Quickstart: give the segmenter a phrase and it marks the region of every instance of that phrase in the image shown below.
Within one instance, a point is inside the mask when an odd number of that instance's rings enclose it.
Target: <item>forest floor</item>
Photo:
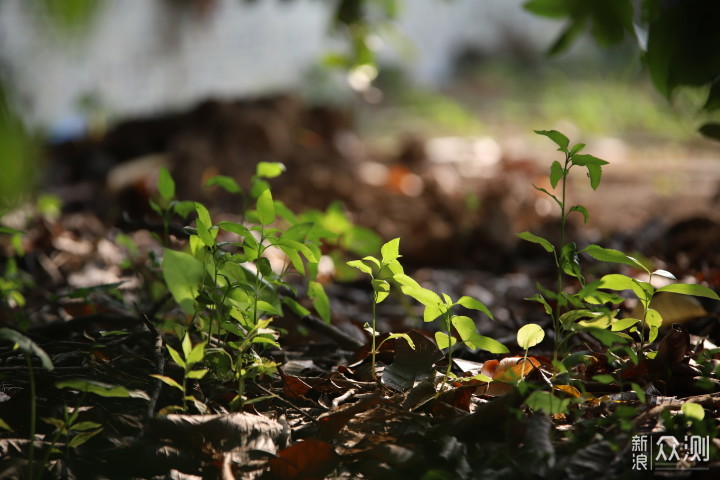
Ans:
[[[549,188],[549,166],[560,155],[546,139],[526,134],[405,137],[393,147],[359,138],[346,111],[306,107],[291,96],[253,102],[207,102],[193,111],[159,119],[128,121],[99,138],[49,146],[46,190],[61,199],[58,205],[47,197],[2,218],[3,225],[24,231],[20,244],[3,235],[2,327],[22,334],[48,355],[53,367],[14,348],[15,336],[0,344],[0,478],[262,478],[285,479],[362,478],[474,479],[489,478],[640,478],[652,474],[675,478],[715,478],[720,470],[718,419],[720,412],[720,301],[682,296],[652,303],[664,318],[657,340],[633,357],[632,348],[582,332],[572,336],[571,351],[579,358],[562,380],[554,374],[552,322],[540,305],[524,300],[555,282],[554,263],[541,247],[518,240],[516,233],[529,230],[557,242],[560,235],[555,205],[532,187]],[[157,171],[164,165],[173,173],[179,199],[205,202],[215,219],[237,220],[238,198],[197,186],[215,174],[231,175],[247,192],[257,161],[282,161],[288,171],[271,182],[273,196],[295,211],[317,209],[316,218],[342,217],[378,233],[384,241],[399,237],[404,270],[425,287],[456,299],[467,295],[485,303],[495,319],[467,311],[480,333],[508,347],[505,355],[459,346],[448,369],[447,351],[436,344],[437,325],[422,321],[422,310],[409,298],[394,293],[377,308],[379,341],[390,332],[407,334],[414,348],[403,338],[389,338],[376,353],[376,379],[372,372],[369,333],[362,327],[370,321],[374,294],[367,280],[350,272],[343,261],[359,258],[349,246],[325,245],[318,279],[329,296],[330,323],[322,322],[312,303],[300,302],[314,313],[274,315],[279,347],[257,347],[254,354],[276,364],[242,385],[206,357],[196,363],[211,373],[192,379],[166,346],[184,351],[179,331],[192,330],[192,344],[207,343],[206,349],[225,349],[229,334],[208,338],[179,307],[162,279],[162,225],[147,203],[158,198]],[[639,146],[614,138],[593,137],[585,150],[608,161],[599,190],[593,191],[582,174],[568,185],[569,201],[587,206],[590,221],[570,223],[568,235],[582,247],[592,242],[621,250],[671,272],[681,281],[720,290],[720,197],[716,150],[654,144]],[[516,339],[518,328],[534,322],[548,332],[526,359]],[[189,237],[180,218],[172,220],[170,246],[186,250]],[[617,270],[642,282],[641,268],[588,266],[589,278]],[[549,391],[557,406],[528,402],[533,393]],[[618,306],[621,316],[637,315],[637,302],[630,298]],[[150,375],[162,375],[186,386],[184,393]],[[302,297],[307,287],[298,275],[288,281]],[[379,253],[380,240],[367,233],[365,242]],[[29,439],[36,420],[33,448]]]

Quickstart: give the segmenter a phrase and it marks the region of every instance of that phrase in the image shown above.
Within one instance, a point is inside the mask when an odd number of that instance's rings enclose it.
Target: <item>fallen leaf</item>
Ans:
[[[299,442],[278,452],[278,456],[269,461],[270,472],[271,478],[281,480],[322,480],[336,467],[339,458],[332,445],[326,442],[311,439]]]

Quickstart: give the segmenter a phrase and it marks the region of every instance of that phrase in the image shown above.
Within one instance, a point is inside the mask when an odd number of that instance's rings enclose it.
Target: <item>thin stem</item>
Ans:
[[[371,321],[372,323],[371,328],[372,332],[371,347],[371,376],[374,381],[377,381],[376,366],[376,333],[377,335],[376,326],[376,308],[378,297],[377,291],[374,291],[374,295],[372,307],[372,316]]]
[[[443,315],[443,319],[444,317],[448,344],[448,364],[443,381],[440,387],[435,396],[437,399],[443,391],[446,385],[449,377],[451,373],[452,363],[452,352],[453,350],[451,324],[450,314],[449,312]]]
[[[28,464],[28,478],[32,480],[34,476],[34,452],[36,428],[36,388],[33,368],[32,365],[32,361],[29,354],[25,354],[27,364],[29,373],[31,399],[30,410],[30,432],[28,456],[29,463]]]

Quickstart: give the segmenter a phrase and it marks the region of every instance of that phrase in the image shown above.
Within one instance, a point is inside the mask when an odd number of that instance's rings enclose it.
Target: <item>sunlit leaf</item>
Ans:
[[[176,302],[180,305],[185,312],[190,314],[195,312],[195,299],[198,294],[198,288],[202,281],[205,271],[204,265],[197,259],[193,256],[186,253],[164,248],[163,264],[162,268],[165,281]]]
[[[153,374],[150,375],[150,376],[158,379],[168,385],[178,389],[182,392],[184,392],[184,388],[173,379],[169,377],[161,375]]]
[[[384,244],[381,248],[381,254],[382,258],[381,263],[386,264],[393,260],[397,259],[399,256],[399,246],[400,238],[396,238],[391,240]]]
[[[685,402],[681,407],[681,411],[685,416],[694,420],[701,421],[705,418],[705,411],[702,405],[696,403],[690,402]]]
[[[650,274],[649,270],[643,265],[635,259],[618,250],[600,247],[600,246],[592,244],[579,252],[586,253],[596,260],[607,262],[625,264],[636,268],[640,268]]]
[[[452,319],[452,323],[455,328],[460,336],[462,341],[468,341],[471,337],[477,333],[476,328],[475,322],[470,318],[466,316],[454,316]]]
[[[443,332],[435,332],[435,338],[438,348],[442,350],[449,347],[457,342],[457,341],[454,337],[450,336]]]
[[[508,353],[509,349],[501,343],[489,337],[483,336],[478,334],[474,334],[465,342],[467,346],[475,350],[480,349],[496,354],[501,354]]]
[[[641,321],[639,319],[633,318],[625,318],[612,322],[611,327],[611,331],[621,331],[626,329]]]
[[[422,304],[426,306],[438,307],[439,305],[443,303],[441,298],[434,292],[424,288],[407,285],[400,287],[403,293],[413,298]]]
[[[285,165],[279,162],[266,162],[262,161],[257,164],[256,171],[256,176],[264,178],[274,178],[282,174],[286,169]]]
[[[486,314],[489,318],[494,320],[493,316],[487,307],[483,303],[476,299],[468,296],[462,296],[456,303],[468,309],[474,309]]]
[[[366,274],[371,275],[372,275],[372,269],[362,261],[360,260],[352,260],[354,261],[350,261],[346,262],[348,266],[355,268]]]
[[[701,285],[693,284],[685,284],[675,283],[658,288],[656,292],[672,292],[687,295],[700,296],[716,300],[720,300],[720,296],[710,288]]]
[[[166,347],[171,357],[180,367],[185,368],[188,366],[186,364],[179,352],[172,347],[168,345],[166,345]]]
[[[264,225],[269,225],[275,221],[275,211],[272,195],[269,188],[263,191],[259,196],[257,200],[257,214],[261,224]]]
[[[517,337],[517,343],[523,350],[527,350],[532,347],[540,343],[544,339],[545,333],[542,327],[533,323],[525,325],[518,330]]]

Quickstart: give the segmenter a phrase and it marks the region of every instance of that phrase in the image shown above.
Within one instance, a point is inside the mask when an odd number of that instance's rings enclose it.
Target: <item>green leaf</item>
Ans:
[[[379,271],[381,268],[381,261],[376,258],[372,256],[367,256],[362,258],[362,260],[374,264],[377,268]]]
[[[257,212],[261,225],[269,225],[275,221],[275,213],[272,195],[270,189],[265,189],[259,196],[257,202]]]
[[[659,269],[652,272],[652,275],[656,275],[673,280],[677,280],[677,279],[672,273],[665,270]]]
[[[547,195],[553,199],[556,203],[556,204],[562,208],[563,203],[562,203],[558,197],[548,191],[544,188],[539,187],[533,184],[533,187],[537,190]]]
[[[461,340],[465,341],[469,340],[472,336],[477,334],[475,322],[470,318],[466,316],[454,316],[452,319],[452,323],[455,328],[460,336]]]
[[[539,390],[532,393],[524,403],[532,410],[545,412],[546,414],[551,415],[568,413],[568,407],[570,403],[570,398],[560,398],[548,392]]]
[[[611,325],[611,331],[621,331],[626,329],[641,321],[639,319],[633,318],[626,318],[615,321]]]
[[[611,375],[607,374],[599,374],[601,375],[596,375],[592,377],[593,379],[594,380],[603,384],[610,384],[616,382],[615,378]]]
[[[258,162],[256,169],[256,177],[268,178],[268,179],[277,177],[283,173],[286,169],[285,165],[279,162]]]
[[[561,257],[560,261],[562,270],[568,275],[578,278],[581,282],[585,281],[581,273],[581,269],[578,256],[575,242],[569,242],[563,246],[561,253]]]
[[[524,9],[536,15],[543,16],[550,18],[563,18],[570,15],[572,11],[569,6],[572,5],[565,0],[528,0],[523,6]]]
[[[588,174],[591,184],[592,189],[595,190],[597,189],[600,183],[602,175],[602,171],[600,166],[592,164],[587,165]]]
[[[387,281],[380,279],[373,279],[371,283],[373,287],[374,291],[376,295],[376,303],[380,303],[389,296],[390,286]]]
[[[252,236],[251,232],[248,228],[241,224],[233,222],[225,221],[221,221],[216,225],[221,229],[228,232],[235,233],[243,237]]]
[[[694,420],[701,421],[705,418],[705,411],[703,407],[699,404],[691,402],[685,402],[681,407],[682,413],[687,417]]]
[[[423,313],[423,318],[424,322],[429,322],[433,321],[445,312],[438,307],[434,306],[426,306]]]
[[[290,260],[293,266],[297,271],[299,273],[305,275],[305,270],[303,262],[297,250],[296,249],[281,245],[277,246],[283,251]]]
[[[199,369],[195,370],[192,370],[188,372],[187,373],[187,378],[196,379],[201,379],[207,374],[209,370],[207,369]]]
[[[10,432],[12,432],[14,431],[10,426],[4,419],[0,418],[0,429],[3,430]]]
[[[313,306],[323,321],[329,325],[331,322],[331,313],[329,300],[322,284],[311,280],[308,285],[308,297],[313,300]]]
[[[103,427],[101,427],[91,431],[87,431],[77,434],[71,438],[67,445],[68,448],[76,448],[82,445],[95,436],[103,431]]]
[[[543,329],[539,325],[532,323],[525,325],[518,330],[517,337],[517,343],[523,350],[527,350],[532,347],[540,343],[544,339],[545,333]]]
[[[208,180],[205,184],[206,187],[209,187],[217,185],[225,190],[230,193],[239,193],[241,190],[239,186],[236,181],[232,178],[228,176],[220,175],[216,175]]]
[[[648,292],[652,297],[652,292],[642,285],[642,284],[647,282],[641,282],[621,274],[609,274],[601,278],[598,288],[602,288],[619,291],[624,290],[633,290],[633,291],[639,299],[648,299]]]
[[[196,221],[197,229],[197,234],[206,246],[211,247],[215,244],[215,237],[210,231],[212,225],[212,221],[209,213],[205,206],[196,202],[195,206],[198,216]]]
[[[656,309],[648,308],[645,318],[645,323],[649,326],[648,338],[648,342],[652,342],[656,340],[659,332],[659,328],[662,326],[663,320],[661,315]]]
[[[454,337],[450,336],[443,332],[435,332],[435,338],[438,348],[442,350],[451,346],[455,344],[457,340]]]
[[[174,198],[175,194],[175,183],[166,167],[162,167],[159,172],[157,184],[158,191],[163,199],[168,202]]]
[[[630,342],[630,340],[624,336],[610,331],[605,329],[595,328],[592,327],[585,330],[607,347],[609,347],[617,343],[625,344]]]
[[[310,311],[304,307],[299,303],[295,300],[289,297],[283,296],[282,298],[282,302],[289,307],[291,311],[292,311],[301,317],[304,317],[310,314]]]
[[[50,371],[54,369],[52,361],[44,350],[28,337],[19,332],[9,328],[4,327],[0,327],[0,338],[14,343],[21,351],[28,355],[34,355],[39,358],[44,368]]]
[[[467,346],[473,349],[480,349],[496,354],[502,354],[510,352],[507,347],[501,343],[489,337],[487,337],[477,334],[475,334],[469,339],[465,342]]]
[[[583,143],[579,143],[575,145],[574,145],[570,151],[570,155],[574,155],[578,153],[582,150],[583,150],[586,145]]]
[[[625,253],[618,250],[601,247],[594,244],[592,244],[580,251],[588,254],[593,258],[600,261],[623,264],[638,268],[650,273],[650,272],[644,265],[634,258],[625,254]]]
[[[565,174],[563,167],[559,161],[554,161],[551,166],[550,179],[551,184],[552,188],[556,188],[559,181]]]
[[[415,345],[413,341],[409,335],[405,333],[391,333],[393,334],[389,334],[386,340],[401,338],[405,339],[408,344],[413,350],[415,349]]]
[[[720,141],[720,123],[707,123],[703,125],[697,130],[703,135],[708,138],[715,140]]]
[[[526,298],[525,300],[534,301],[535,301],[543,305],[546,314],[550,315],[554,314],[552,308],[546,300],[540,294],[536,294],[531,297]]]
[[[399,246],[400,238],[396,238],[391,240],[384,244],[381,248],[381,255],[382,257],[381,264],[386,265],[393,260],[399,259]]]
[[[164,249],[163,265],[162,268],[165,281],[176,302],[181,306],[185,313],[191,314],[195,312],[195,299],[198,294],[198,287],[202,282],[205,271],[203,263],[191,255],[169,249]]]
[[[414,279],[407,275],[403,273],[399,274],[395,274],[393,278],[400,286],[409,286],[418,288],[422,288]]]
[[[187,360],[189,357],[191,353],[192,349],[192,345],[190,337],[188,332],[186,332],[182,340],[181,344],[183,355],[183,357]]]
[[[406,285],[401,287],[403,293],[413,298],[422,304],[429,307],[437,307],[443,303],[441,298],[434,292],[428,289],[421,287],[417,287],[409,285]]]
[[[56,382],[55,387],[60,389],[67,388],[83,392],[92,393],[103,397],[112,398],[138,398],[150,401],[149,397],[143,390],[129,390],[123,386],[117,385],[113,385],[93,380],[79,379],[70,379]]]
[[[168,345],[166,345],[166,347],[171,357],[178,365],[184,369],[187,369],[187,366],[184,360],[178,351]]]
[[[369,274],[367,275],[372,275],[372,269],[362,261],[360,260],[352,260],[354,261],[349,261],[345,263],[349,266],[357,269],[364,273]]]
[[[550,139],[560,147],[558,150],[566,152],[569,144],[569,139],[565,135],[560,132],[556,130],[535,130],[534,133],[545,136]]]
[[[194,346],[190,351],[189,355],[186,355],[186,360],[188,368],[190,368],[194,365],[204,360],[204,358],[206,342],[201,342]]]
[[[589,218],[589,213],[587,209],[587,208],[582,205],[575,205],[570,208],[569,211],[570,212],[576,211],[582,214],[584,219],[584,223],[588,223],[587,222]]]
[[[489,310],[483,303],[476,299],[468,296],[462,296],[457,302],[457,304],[469,309],[477,310],[481,312],[486,314],[490,319],[494,320],[493,316]]]
[[[670,292],[688,295],[699,296],[716,300],[720,300],[720,296],[710,288],[701,285],[693,284],[683,284],[677,283],[664,286],[657,289],[657,292]]]
[[[517,234],[518,237],[529,242],[538,244],[542,246],[549,254],[555,251],[554,246],[547,240],[543,238],[526,231],[527,232],[522,232]]]
[[[70,426],[69,430],[74,431],[78,431],[78,432],[90,430],[95,429],[103,426],[100,424],[95,422],[87,421],[75,423]]]
[[[168,385],[178,389],[182,392],[184,393],[184,388],[173,379],[169,377],[163,375],[151,374],[150,376],[158,379]]]
[[[579,166],[583,166],[594,165],[599,167],[610,163],[606,161],[589,154],[579,154],[572,157],[572,164]]]

